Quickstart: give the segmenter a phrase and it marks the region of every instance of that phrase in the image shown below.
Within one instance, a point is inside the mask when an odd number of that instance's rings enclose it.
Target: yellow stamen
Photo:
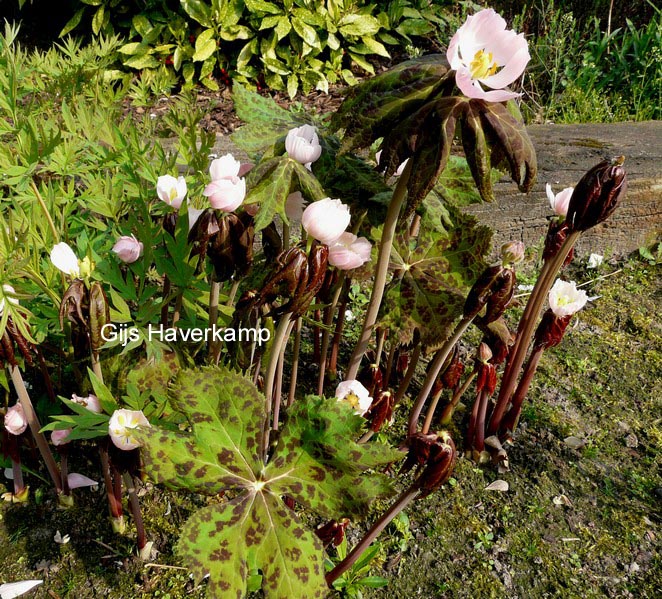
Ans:
[[[359,409],[359,405],[360,401],[358,396],[354,393],[351,392],[346,395],[344,399],[348,402],[353,409]]]
[[[481,79],[496,73],[498,66],[493,60],[493,54],[490,52],[486,52],[483,50],[479,50],[475,55],[473,60],[470,64],[470,71],[472,79]]]

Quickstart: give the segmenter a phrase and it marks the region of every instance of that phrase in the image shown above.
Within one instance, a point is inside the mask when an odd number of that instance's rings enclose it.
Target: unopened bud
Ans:
[[[501,246],[501,257],[503,266],[506,267],[520,263],[524,259],[525,249],[524,243],[520,241],[511,241]]]
[[[393,412],[395,397],[390,391],[380,391],[374,398],[368,410],[363,416],[372,423],[370,425],[370,430],[378,433],[385,422],[390,422]]]
[[[370,396],[375,397],[381,391],[383,382],[383,376],[382,371],[378,364],[369,364],[362,368],[358,375],[357,380],[367,389]]]
[[[91,284],[89,294],[89,323],[90,345],[93,352],[98,352],[105,342],[101,332],[106,324],[110,322],[110,315],[108,301],[105,293],[100,283],[96,281]]]
[[[64,329],[64,321],[65,317],[71,322],[77,324],[87,330],[88,325],[86,316],[89,305],[89,300],[87,290],[84,283],[81,279],[74,279],[63,296],[59,312],[60,327]]]
[[[567,222],[560,222],[556,219],[552,219],[549,224],[542,256],[544,261],[546,262],[557,254],[564,243],[568,235],[569,229]],[[574,248],[571,248],[564,262],[563,266],[567,266],[572,260],[574,253]]]
[[[552,310],[548,309],[544,314],[536,330],[534,341],[534,349],[547,349],[558,345],[561,341],[564,335],[566,329],[572,317],[572,314],[561,317],[556,316]]]
[[[319,526],[315,531],[315,534],[319,537],[325,547],[331,543],[335,546],[338,546],[343,541],[345,534],[345,529],[349,523],[349,519],[344,518],[339,521],[332,520],[323,525]]]
[[[606,160],[593,167],[584,175],[575,188],[571,197],[566,218],[570,231],[585,231],[605,220],[613,213],[627,190],[627,178],[625,170],[622,166],[625,160],[624,156],[620,156],[610,161]]]

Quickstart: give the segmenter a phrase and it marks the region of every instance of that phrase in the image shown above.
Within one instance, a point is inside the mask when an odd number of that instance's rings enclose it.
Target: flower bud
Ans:
[[[71,322],[77,324],[87,330],[88,325],[86,316],[89,308],[89,300],[86,288],[84,282],[80,279],[75,279],[70,285],[64,295],[61,302],[59,313],[60,326],[64,330],[64,320],[65,316]]]
[[[212,181],[225,178],[238,177],[240,176],[241,163],[235,159],[231,153],[228,153],[223,156],[212,161],[210,165],[209,172]]]
[[[19,435],[26,431],[28,424],[23,408],[19,402],[8,409],[4,417],[4,424],[6,431],[13,435]]]
[[[548,349],[557,345],[561,342],[567,327],[573,315],[568,315],[561,317],[556,316],[552,310],[548,309],[544,314],[536,330],[534,338],[534,351],[540,349]]]
[[[139,241],[134,235],[129,236],[121,236],[111,249],[124,263],[133,263],[137,261],[142,254],[143,250],[143,243]]]
[[[525,249],[524,243],[520,241],[511,241],[502,245],[501,250],[501,258],[503,266],[506,267],[520,263],[524,259]]]
[[[343,541],[345,534],[345,529],[349,523],[349,519],[344,518],[339,521],[332,520],[323,525],[318,526],[315,533],[320,539],[325,547],[331,543],[335,546],[338,546]]]
[[[289,157],[304,165],[310,170],[311,164],[320,158],[322,150],[315,127],[307,124],[290,130],[286,136],[285,145],[286,151]]]
[[[72,430],[71,428],[67,428],[69,429],[55,430],[51,432],[51,441],[54,446],[58,447],[64,445],[68,443],[68,437]]]
[[[552,219],[549,224],[542,256],[544,261],[547,262],[557,254],[564,243],[568,235],[569,229],[567,222],[560,222],[556,219]],[[564,262],[563,266],[567,266],[571,262],[574,255],[574,246],[568,254]]]
[[[464,371],[464,365],[460,359],[460,353],[457,345],[456,344],[450,362],[441,375],[439,379],[443,386],[443,388],[450,389],[455,389],[459,383]]]
[[[89,295],[89,325],[90,343],[92,351],[96,353],[101,349],[105,342],[101,332],[104,326],[110,322],[110,315],[108,301],[102,286],[98,281],[94,281],[90,286]]]
[[[339,238],[350,223],[351,217],[348,206],[337,199],[326,198],[312,203],[304,210],[302,217],[302,224],[308,235],[316,239],[325,244],[330,244]]]
[[[552,190],[551,186],[548,182],[546,185],[546,194],[549,200],[552,209],[556,215],[565,219],[568,209],[568,207],[574,188],[570,187],[564,189],[557,194],[554,194]]]
[[[505,268],[499,264],[486,268],[470,290],[464,305],[464,318],[475,317],[487,304],[487,310],[481,321],[486,324],[499,318],[509,305],[514,293],[516,278],[514,271],[510,268]]]
[[[208,197],[212,208],[227,212],[231,212],[235,210],[241,205],[245,198],[246,194],[246,182],[244,178],[232,177],[227,177],[220,179],[214,180],[205,187],[203,194]]]
[[[627,190],[627,177],[623,166],[625,157],[621,156],[610,161],[606,160],[593,167],[584,175],[575,188],[569,203],[566,220],[570,231],[585,231],[605,220],[613,213]]]
[[[418,498],[424,498],[436,490],[450,478],[454,468],[457,454],[454,442],[447,432],[443,431],[437,434],[428,434],[416,433],[409,438],[409,452],[402,469],[404,471],[408,470],[416,463],[422,471],[415,483],[421,491]]]
[[[393,393],[389,391],[380,391],[375,396],[369,408],[364,415],[367,420],[370,421],[370,430],[378,433],[385,422],[390,422],[392,418],[395,401],[395,397]]]

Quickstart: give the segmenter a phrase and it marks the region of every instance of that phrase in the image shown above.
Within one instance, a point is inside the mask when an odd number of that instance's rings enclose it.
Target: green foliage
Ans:
[[[433,192],[424,201],[419,234],[416,239],[410,239],[407,233],[402,231],[396,235],[390,263],[393,279],[387,289],[381,322],[395,334],[400,343],[407,344],[412,342],[415,332],[419,333],[422,346],[430,351],[441,346],[449,335],[455,322],[461,315],[468,290],[485,267],[484,258],[489,250],[491,231],[486,226],[478,226],[476,219],[441,201]]]
[[[421,0],[395,0],[379,5],[362,0],[329,0],[323,3],[306,0],[183,0],[169,5],[157,0],[147,0],[138,7],[124,0],[79,0],[77,9],[60,35],[88,26],[93,35],[123,33],[130,40],[119,49],[124,66],[134,69],[157,69],[164,65],[173,69],[189,84],[198,81],[210,89],[218,89],[218,79],[227,80],[228,75],[242,84],[265,84],[275,90],[286,90],[292,98],[300,90],[306,93],[313,89],[327,91],[329,83],[355,84],[356,80],[351,67],[356,66],[373,75],[374,68],[369,59],[376,56],[391,57],[387,46],[411,45],[413,39],[427,35],[444,25],[445,21],[437,4]]]
[[[247,379],[221,367],[181,371],[171,391],[170,400],[173,408],[186,416],[189,426],[186,431],[174,431],[154,427],[141,430],[146,471],[155,482],[208,495],[231,491],[233,499],[220,503],[213,503],[195,513],[185,525],[178,547],[179,552],[199,579],[210,573],[209,591],[213,597],[241,596],[245,595],[248,575],[256,567],[262,572],[262,589],[267,597],[289,598],[294,596],[323,597],[326,591],[321,543],[313,534],[305,529],[295,512],[285,507],[280,498],[286,495],[310,510],[327,517],[362,517],[373,498],[390,494],[390,484],[385,476],[370,471],[398,459],[400,453],[380,444],[359,445],[352,440],[361,434],[364,422],[346,403],[312,397],[298,401],[290,409],[276,446],[265,465],[264,456],[265,400]]]
[[[380,588],[388,585],[388,579],[384,578],[380,576],[370,575],[370,571],[373,567],[373,562],[377,561],[381,548],[381,543],[375,542],[367,549],[363,553],[359,559],[342,575],[333,582],[333,588],[340,592],[340,596],[352,599],[362,599],[363,595],[361,590],[372,588]],[[347,556],[347,540],[344,536],[342,541],[337,548],[337,556],[339,562]],[[330,568],[334,565],[331,559],[326,562]]]

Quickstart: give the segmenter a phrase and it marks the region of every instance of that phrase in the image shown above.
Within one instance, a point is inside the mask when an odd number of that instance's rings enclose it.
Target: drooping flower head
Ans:
[[[302,218],[302,224],[308,235],[327,245],[338,239],[350,223],[351,217],[348,206],[344,204],[338,199],[325,198],[312,203],[303,211]]]
[[[573,187],[569,187],[556,194],[553,193],[551,186],[548,182],[546,185],[546,194],[549,200],[552,210],[559,216],[565,218],[568,210],[568,206],[574,189]]]
[[[577,288],[574,281],[568,282],[558,279],[549,292],[548,299],[550,308],[556,317],[561,318],[572,315],[584,307],[588,299],[586,292]]]
[[[109,421],[109,435],[114,445],[120,449],[128,451],[136,448],[141,445],[134,435],[135,431],[140,427],[147,427],[151,426],[149,422],[142,411],[137,411],[125,409],[119,409],[114,412]]]
[[[8,409],[4,417],[4,425],[7,431],[8,432],[13,435],[20,435],[26,430],[28,423],[23,408],[19,402]]]
[[[332,265],[342,270],[348,270],[357,268],[370,260],[372,245],[367,239],[363,237],[359,238],[355,235],[349,232],[343,232],[336,241],[329,245],[329,253],[328,262]]]
[[[515,98],[520,95],[503,89],[517,79],[523,72],[530,58],[528,46],[523,34],[517,34],[513,31],[506,29],[506,21],[492,9],[485,9],[469,17],[451,39],[447,52],[447,59],[452,69],[456,70],[456,85],[468,98],[476,98],[494,102],[502,102]]]
[[[171,175],[163,175],[157,178],[157,194],[160,199],[167,204],[178,210],[180,207],[187,193],[187,185],[184,177],[180,176],[176,178]]]
[[[312,163],[319,159],[322,150],[315,127],[305,124],[300,127],[292,129],[288,132],[285,142],[285,146],[288,156],[300,163],[304,164],[309,170]]]
[[[72,430],[73,429],[67,428],[69,429],[64,429],[56,430],[52,431],[51,436],[51,440],[54,446],[58,447],[64,445],[68,443],[68,437]]]
[[[369,394],[368,390],[357,380],[349,380],[340,383],[336,389],[335,396],[338,401],[344,401],[349,403],[358,415],[363,415],[369,409],[373,399]]]
[[[66,242],[62,242],[55,245],[50,252],[50,260],[54,266],[64,273],[76,278],[81,277],[81,271],[78,258],[70,246]]]
[[[142,254],[144,248],[143,243],[138,240],[134,235],[129,236],[121,236],[111,250],[124,262],[128,264],[136,262]]]

